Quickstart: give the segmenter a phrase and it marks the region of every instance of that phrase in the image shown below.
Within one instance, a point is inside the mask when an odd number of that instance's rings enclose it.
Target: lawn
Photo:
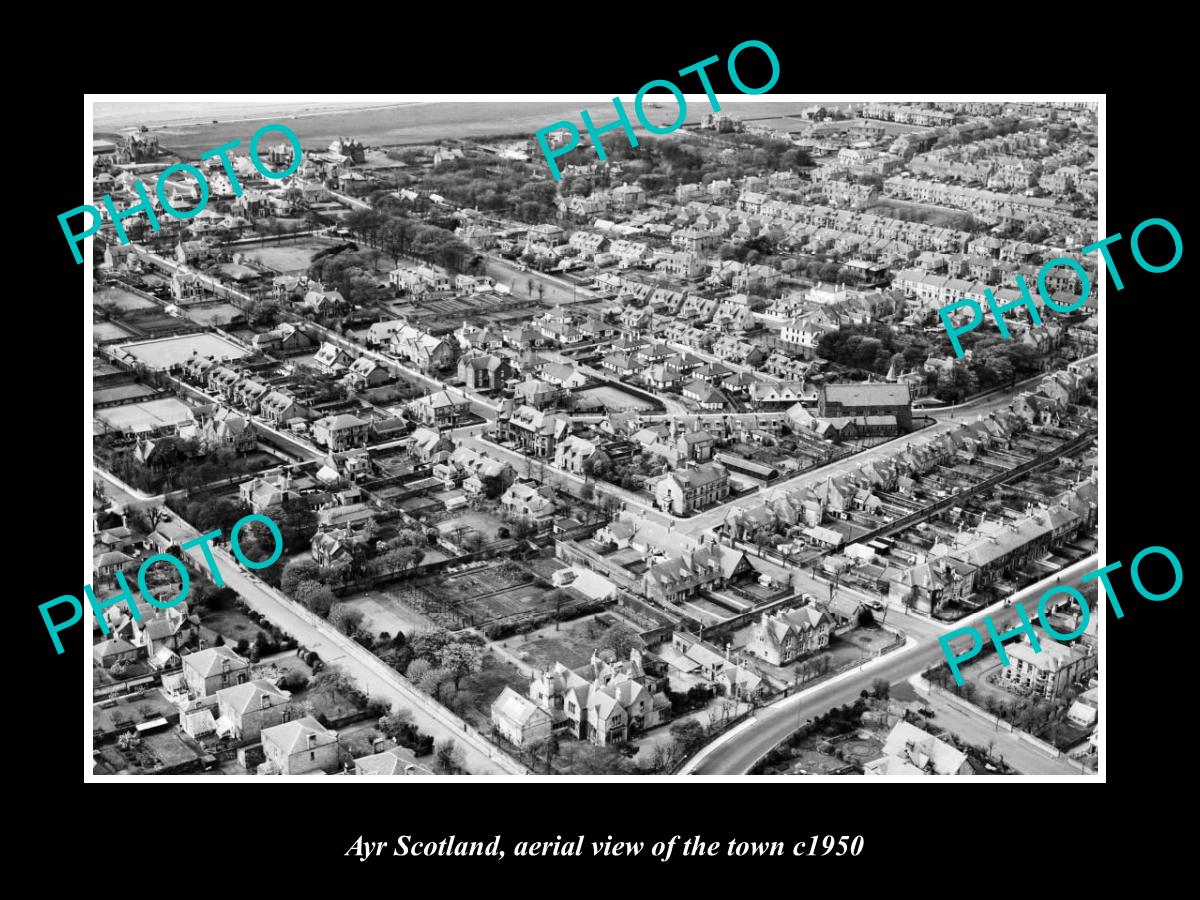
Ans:
[[[845,635],[832,637],[824,654],[830,659],[830,671],[865,658],[874,654],[865,652],[852,638],[855,632],[863,629],[857,629]]]
[[[524,641],[514,646],[513,651],[518,657],[540,667],[550,667],[557,661],[572,669],[588,664],[595,646],[607,628],[589,617],[580,621],[564,624],[557,632],[551,626],[528,635]]]
[[[210,645],[216,634],[222,635],[227,645],[233,648],[242,637],[252,644],[259,630],[266,631],[269,635],[269,630],[255,624],[243,613],[236,609],[209,611],[200,624],[207,634],[202,631],[202,635]]]
[[[347,604],[364,614],[363,627],[376,636],[386,631],[391,636],[401,632],[409,636],[434,629],[436,625],[431,619],[405,605],[387,588],[376,588],[340,598],[342,602]]]
[[[437,528],[441,534],[451,534],[460,527],[480,533],[487,542],[495,539],[497,530],[506,523],[496,514],[483,510],[465,510],[438,523]]]
[[[151,751],[159,761],[159,765],[163,767],[174,767],[198,759],[200,755],[190,746],[173,730],[164,730],[143,736],[143,746]]]
[[[867,628],[859,627],[841,636],[841,640],[845,641],[857,647],[863,656],[873,656],[882,648],[896,640],[896,636],[891,632],[879,627],[871,627]]]
[[[178,715],[178,710],[173,704],[166,700],[157,688],[138,696],[121,698],[111,705],[107,701],[93,705],[93,729],[108,734],[113,734],[121,731],[130,730],[139,723],[160,717],[169,718]]]
[[[317,253],[334,245],[329,242],[310,238],[292,242],[283,242],[265,243],[260,246],[248,245],[240,251],[245,257],[258,262],[270,268],[287,273],[292,273],[305,270],[310,266],[312,259]]]
[[[372,738],[378,734],[377,719],[373,718],[344,727],[338,731],[338,739],[344,759],[347,753],[352,760],[373,754]]]

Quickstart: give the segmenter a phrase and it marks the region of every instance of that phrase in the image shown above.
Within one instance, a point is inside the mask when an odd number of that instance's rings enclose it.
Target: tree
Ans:
[[[576,775],[608,775],[633,774],[636,769],[632,762],[610,747],[601,747],[583,742],[573,742],[561,748],[560,757],[564,762],[565,774]]]
[[[452,673],[448,669],[440,667],[431,667],[420,680],[418,687],[436,700],[441,700],[443,686],[452,680]]]
[[[301,557],[289,561],[282,570],[280,588],[286,594],[294,598],[296,589],[301,582],[308,581],[316,582],[320,580],[320,569],[316,562],[309,557]]]
[[[435,760],[438,771],[442,774],[456,774],[463,771],[464,759],[462,751],[452,738],[437,742],[435,749]]]
[[[871,684],[871,692],[874,697],[878,699],[888,699],[890,692],[890,686],[887,680],[882,678],[875,678]]]
[[[554,589],[543,598],[545,602],[553,608],[555,625],[555,631],[559,630],[560,620],[560,615],[562,608],[570,599],[570,595],[565,591],[561,589]]]
[[[425,658],[415,658],[409,665],[405,673],[406,677],[415,684],[419,683],[434,666]]]
[[[459,688],[462,677],[481,670],[483,663],[483,648],[475,643],[464,641],[457,641],[445,646],[439,654],[440,667],[450,673],[456,690]]]
[[[671,723],[669,731],[676,746],[678,756],[683,757],[689,756],[703,744],[705,736],[704,727],[695,719],[680,719]]]
[[[536,761],[539,756],[543,758],[545,762],[545,774],[552,774],[552,760],[558,754],[560,747],[560,743],[557,735],[552,734],[543,740],[536,743],[531,749],[532,758]]]
[[[335,603],[329,611],[329,622],[343,634],[351,635],[361,626],[364,616],[362,612],[344,603]]]
[[[635,631],[625,624],[618,622],[608,628],[601,637],[597,646],[598,650],[612,649],[618,659],[626,659],[632,649],[640,649],[644,648],[644,643]]]
[[[335,597],[329,587],[317,581],[306,580],[299,583],[295,589],[294,599],[307,608],[314,614],[323,618],[328,616],[335,602]]]
[[[376,726],[388,738],[399,741],[400,737],[407,734],[410,730],[412,725],[412,711],[406,708],[396,707],[391,713],[380,718]]]
[[[454,640],[445,629],[439,629],[434,631],[426,632],[413,637],[410,644],[415,657],[426,660],[432,665],[438,663],[442,650]]]
[[[864,607],[859,612],[857,616],[857,626],[863,628],[869,628],[874,627],[875,623],[874,615],[871,609]]]

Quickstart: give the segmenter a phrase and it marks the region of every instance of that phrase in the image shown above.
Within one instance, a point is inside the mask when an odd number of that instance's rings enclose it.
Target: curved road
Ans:
[[[999,603],[951,625],[936,624],[922,617],[895,617],[890,622],[917,641],[857,670],[850,676],[838,677],[757,711],[749,725],[709,745],[710,751],[696,757],[683,773],[699,775],[744,775],[806,720],[818,717],[833,707],[854,702],[873,680],[883,677],[892,685],[926,670],[944,658],[937,636],[948,631],[980,623],[985,615],[991,615],[999,631],[1017,622],[1015,612]],[[1098,564],[1097,557],[1091,556],[1061,571],[1057,576],[1045,579],[1013,595],[1012,602],[1021,604],[1032,621],[1036,621],[1038,597],[1059,578],[1066,584],[1075,583],[1080,575],[1094,570]],[[1046,755],[1043,768],[1026,774],[1079,774],[1078,769]],[[979,659],[996,652],[984,635],[984,648]],[[952,643],[956,650],[969,640],[964,637]]]

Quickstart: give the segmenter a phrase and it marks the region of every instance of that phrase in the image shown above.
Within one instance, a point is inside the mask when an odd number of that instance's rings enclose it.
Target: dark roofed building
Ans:
[[[911,395],[908,384],[870,383],[838,383],[821,386],[818,396],[818,417],[830,419],[887,416],[895,416],[898,425],[907,432],[912,430]]]

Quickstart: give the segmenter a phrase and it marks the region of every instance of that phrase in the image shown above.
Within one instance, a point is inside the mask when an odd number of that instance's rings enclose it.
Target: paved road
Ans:
[[[940,690],[936,689],[926,700],[926,704],[936,712],[935,723],[970,743],[986,749],[993,743],[992,753],[1022,774],[1081,776],[1082,772],[1063,758],[1053,759],[1039,749],[1020,739],[1016,735],[998,727],[985,718],[966,712],[948,702]]]
[[[716,741],[711,752],[697,763],[689,774],[706,775],[738,775],[748,773],[760,759],[785,739],[806,719],[819,717],[833,707],[854,702],[875,678],[885,678],[893,685],[923,671],[945,658],[935,634],[981,622],[984,615],[991,615],[999,630],[1016,621],[1016,612],[1000,603],[949,626],[940,626],[926,619],[889,615],[889,625],[904,631],[916,644],[897,650],[849,677],[835,679],[778,702],[755,713],[754,724],[743,729],[724,742]],[[1096,569],[1097,559],[1093,556],[1079,562],[1059,573],[1017,593],[1012,599],[1013,603],[1020,602],[1032,619],[1036,617],[1037,598],[1059,577],[1068,585],[1081,574]],[[1039,761],[1025,761],[1031,768],[1025,774],[1061,774],[1061,764],[1031,747]],[[970,640],[965,636],[952,642],[955,649]],[[996,652],[988,642],[981,656]]]
[[[317,652],[325,663],[340,667],[371,697],[380,697],[393,704],[409,708],[417,725],[438,740],[451,737],[463,751],[466,770],[471,774],[527,774],[525,767],[508,757],[481,737],[462,729],[460,720],[439,704],[410,686],[371,653],[336,631],[323,620],[317,620],[291,602],[283,600],[251,573],[241,568],[229,553],[218,547],[212,551],[225,583],[235,590],[249,605],[298,640],[302,645]],[[181,524],[177,519],[159,526],[169,531],[182,543],[197,535],[195,528]],[[187,551],[197,566],[207,570],[202,547],[194,547]]]
[[[488,440],[482,433],[487,426],[469,426],[455,430],[455,436],[461,443],[493,458],[509,462],[519,476],[525,476],[531,465],[531,458],[522,453],[500,446]],[[670,514],[655,509],[652,503],[629,491],[604,481],[592,479],[591,483],[597,495],[611,495],[622,501],[626,509],[639,511],[647,519],[668,526],[683,521]],[[576,495],[585,482],[584,478],[554,466],[547,460],[532,460],[532,472],[536,474],[541,469],[543,473],[543,480],[555,482],[564,487],[572,487]]]
[[[688,518],[678,520],[678,530],[691,534],[699,534],[722,523],[734,508],[752,508],[761,504],[763,495],[779,490],[790,491],[815,485],[829,478],[853,472],[869,462],[884,459],[899,453],[911,444],[927,440],[937,435],[951,430],[966,422],[974,421],[977,416],[986,416],[992,412],[1007,407],[1013,399],[1012,395],[1005,394],[983,400],[947,417],[940,418],[931,426],[854,454],[836,462],[805,472],[785,481],[762,487],[755,493]]]

